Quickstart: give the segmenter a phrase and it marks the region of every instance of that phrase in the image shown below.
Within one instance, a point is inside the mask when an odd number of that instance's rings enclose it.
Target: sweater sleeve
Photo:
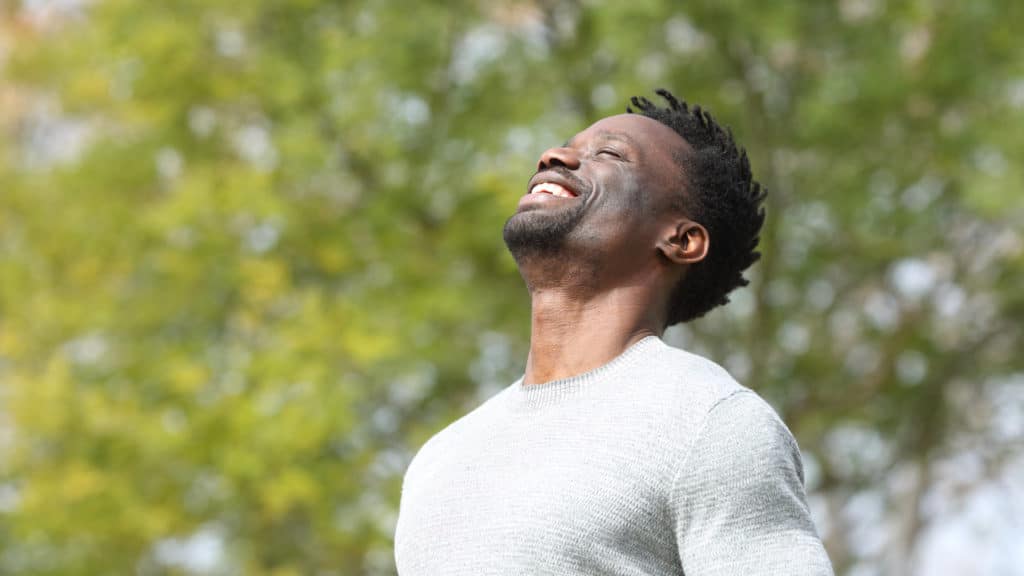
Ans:
[[[683,569],[687,576],[737,575],[832,575],[832,567],[812,522],[804,493],[800,454],[794,439],[772,408],[753,392],[741,391],[721,400],[708,414],[704,425],[676,473],[672,488],[676,540]]]

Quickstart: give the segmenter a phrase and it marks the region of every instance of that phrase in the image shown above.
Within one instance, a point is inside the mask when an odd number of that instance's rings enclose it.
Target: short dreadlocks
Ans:
[[[692,148],[692,152],[679,154],[675,157],[683,173],[686,189],[680,191],[678,208],[690,218],[706,227],[711,239],[709,250],[705,259],[693,265],[671,294],[666,326],[699,318],[715,307],[729,303],[728,295],[733,289],[750,284],[742,273],[762,256],[756,249],[764,217],[763,203],[767,192],[752,176],[748,158],[744,149],[736,145],[730,129],[721,127],[707,111],[695,104],[692,108],[663,88],[655,92],[669,103],[669,108],[660,108],[644,97],[632,97],[630,101],[640,114],[660,122],[677,132]],[[634,113],[633,107],[627,106],[627,112]]]

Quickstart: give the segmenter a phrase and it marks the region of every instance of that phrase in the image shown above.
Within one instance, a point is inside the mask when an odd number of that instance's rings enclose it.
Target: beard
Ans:
[[[526,259],[556,256],[564,250],[569,233],[577,227],[584,215],[584,203],[578,202],[571,206],[560,209],[537,208],[515,213],[507,220],[503,229],[503,238],[515,261],[521,262]]]

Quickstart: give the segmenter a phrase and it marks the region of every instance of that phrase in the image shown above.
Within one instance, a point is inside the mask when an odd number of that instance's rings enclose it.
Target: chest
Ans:
[[[415,464],[404,487],[395,548],[403,575],[421,573],[545,573],[557,565],[564,573],[595,574],[649,573],[624,570],[621,562],[632,559],[631,567],[649,565],[652,573],[672,573],[676,547],[667,502],[670,471],[664,458],[656,458],[642,445],[624,440],[621,429],[603,438],[600,430],[590,430],[586,436],[496,435],[485,438],[472,449],[437,449]],[[460,558],[465,571],[453,571],[451,558]],[[502,559],[502,568],[494,571],[495,559]],[[407,566],[420,566],[420,573]]]

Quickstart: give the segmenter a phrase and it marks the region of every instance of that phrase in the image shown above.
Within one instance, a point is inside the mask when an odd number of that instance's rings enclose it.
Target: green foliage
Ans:
[[[0,573],[43,574],[169,573],[384,574],[392,572],[391,539],[402,471],[416,448],[437,430],[517,375],[526,353],[528,301],[499,234],[541,152],[605,114],[621,112],[628,97],[662,85],[708,107],[747,143],[757,176],[770,187],[769,217],[755,283],[730,306],[668,335],[672,341],[713,357],[777,405],[822,473],[812,486],[837,503],[904,465],[921,466],[950,453],[959,438],[989,434],[966,416],[992,382],[1021,372],[1024,253],[1021,167],[1009,160],[1023,146],[1024,57],[1010,23],[1024,19],[1017,2],[904,3],[602,2],[199,1],[137,2],[103,0],[65,12],[26,5],[5,8],[0,20],[0,294]],[[848,426],[867,428],[889,448],[883,465],[850,469],[831,456],[830,438]],[[169,550],[198,533],[221,549],[212,568],[176,563]],[[858,561],[840,529],[826,537],[840,569]]]

